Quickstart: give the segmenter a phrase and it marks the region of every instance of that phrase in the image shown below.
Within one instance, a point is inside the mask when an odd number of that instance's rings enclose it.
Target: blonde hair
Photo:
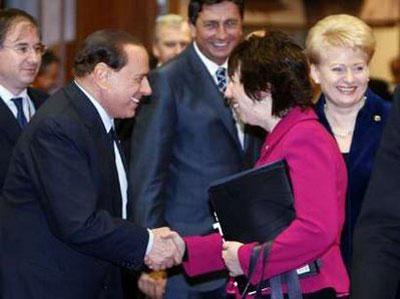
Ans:
[[[330,47],[343,47],[360,50],[367,54],[368,62],[370,61],[375,51],[375,39],[372,30],[368,25],[358,18],[350,15],[342,14],[328,16],[317,22],[309,31],[306,41],[306,53],[311,63],[316,64],[320,62],[322,54]]]

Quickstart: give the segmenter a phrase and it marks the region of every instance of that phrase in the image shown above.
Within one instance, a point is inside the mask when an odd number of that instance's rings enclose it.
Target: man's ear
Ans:
[[[312,79],[316,84],[320,84],[320,74],[318,69],[316,65],[315,64],[311,64],[310,69],[310,75]]]
[[[109,88],[111,83],[110,84],[111,69],[108,65],[102,62],[99,62],[94,68],[93,72],[93,76],[97,85],[101,88],[103,89],[107,89]]]

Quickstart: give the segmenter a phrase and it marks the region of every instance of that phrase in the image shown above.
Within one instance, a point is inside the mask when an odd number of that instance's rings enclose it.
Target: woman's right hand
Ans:
[[[232,277],[237,277],[235,276],[243,275],[244,273],[241,267],[238,254],[239,249],[243,244],[243,243],[231,241],[227,241],[223,243],[223,249],[222,256],[224,260],[225,264],[229,271],[229,275]]]

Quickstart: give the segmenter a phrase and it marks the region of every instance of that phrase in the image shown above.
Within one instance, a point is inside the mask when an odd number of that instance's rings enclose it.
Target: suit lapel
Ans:
[[[4,130],[9,137],[13,142],[16,142],[22,131],[16,119],[13,114],[8,107],[0,97],[0,128],[5,128],[5,130]]]
[[[382,125],[381,121],[382,117],[379,111],[375,111],[372,102],[368,99],[372,97],[371,92],[367,89],[367,99],[364,106],[358,113],[355,125],[354,132],[347,161],[346,162],[349,174],[358,167],[358,163],[365,157],[361,154],[368,150],[374,150],[368,147],[373,146],[370,136],[377,136],[380,134]],[[315,109],[318,115],[320,121],[333,137],[334,135],[325,114],[324,107],[326,100],[322,94],[318,101]],[[375,120],[377,116],[379,120]]]
[[[191,44],[187,50],[188,65],[190,66],[190,73],[195,75],[195,79],[193,85],[195,89],[197,85],[198,92],[204,94],[204,98],[211,107],[217,112],[229,134],[233,139],[240,152],[243,153],[242,147],[239,140],[238,135],[237,129],[232,114],[230,107],[225,105],[223,96],[217,87],[212,77],[208,71],[206,67],[199,57],[195,51],[193,44]],[[209,88],[201,88],[204,86],[197,83],[199,82],[203,82],[206,81],[206,85],[211,87]]]
[[[367,98],[365,104],[358,113],[356,120],[353,136],[348,159],[348,169],[349,173],[350,173],[358,168],[360,163],[365,163],[365,153],[370,152],[374,152],[375,148],[375,144],[371,140],[371,136],[380,136],[382,128],[382,116],[380,112],[375,109],[372,101],[368,97],[368,91],[367,93]]]
[[[115,216],[122,217],[122,199],[120,191],[118,175],[117,169],[115,163],[114,151],[112,143],[108,136],[98,112],[90,101],[74,83],[71,83],[66,89],[67,92],[72,100],[72,102],[85,125],[93,138],[97,152],[98,160],[101,165],[98,170],[100,174],[98,183],[100,196],[108,200],[112,199],[111,208]]]
[[[0,128],[4,128],[4,132],[8,135],[9,139],[14,143],[16,143],[22,131],[16,119],[13,114],[8,107],[0,97]],[[39,96],[39,94],[34,93],[32,89],[28,88],[27,92],[35,107],[37,110],[44,101],[46,97],[44,96]]]

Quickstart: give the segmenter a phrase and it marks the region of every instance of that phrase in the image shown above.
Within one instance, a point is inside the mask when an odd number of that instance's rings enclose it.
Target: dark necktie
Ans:
[[[218,89],[223,93],[224,93],[227,87],[227,73],[226,68],[222,67],[221,67],[216,70],[217,85]]]
[[[112,126],[108,134],[109,137],[112,142],[112,145],[115,143],[119,152],[125,171],[127,171],[127,164],[125,156],[121,146],[120,141],[113,127]],[[112,152],[114,153],[114,146],[112,146]]]
[[[28,122],[23,111],[23,98],[19,97],[17,98],[12,98],[11,100],[15,105],[17,109],[17,120],[21,128],[24,128],[27,124]]]

